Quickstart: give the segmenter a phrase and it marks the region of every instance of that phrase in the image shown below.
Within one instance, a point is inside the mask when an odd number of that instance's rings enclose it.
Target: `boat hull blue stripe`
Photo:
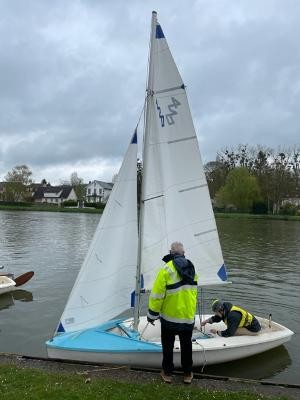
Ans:
[[[139,335],[136,331],[132,331],[122,325],[122,320],[115,320],[97,327],[90,329],[68,333],[63,333],[54,337],[54,338],[46,343],[48,348],[54,348],[64,350],[83,352],[90,352],[105,353],[109,352],[118,353],[145,352],[161,352],[161,345],[159,344],[139,340]],[[106,331],[113,328],[118,328],[124,331],[129,336],[121,336],[115,333]]]

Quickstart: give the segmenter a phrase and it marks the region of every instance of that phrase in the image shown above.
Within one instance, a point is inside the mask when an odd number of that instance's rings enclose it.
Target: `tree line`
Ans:
[[[216,208],[222,210],[234,209],[238,211],[260,213],[271,213],[276,214],[280,212],[295,214],[297,211],[297,205],[292,201],[300,197],[300,148],[297,146],[291,149],[280,149],[276,151],[272,149],[260,146],[252,147],[245,145],[239,145],[235,148],[221,150],[217,155],[216,161],[208,162],[205,166],[205,171],[211,197],[213,199]]]
[[[4,186],[2,193],[0,193],[0,200],[8,202],[32,202],[32,188],[33,184],[32,177],[32,172],[30,168],[26,165],[18,165],[14,167],[9,171],[5,177]],[[78,177],[77,172],[73,172],[70,177],[68,184],[74,188],[76,194],[79,201],[83,201],[85,197],[85,185],[82,178]],[[49,182],[47,183],[46,179],[42,179],[40,185],[45,186],[51,186]]]
[[[257,213],[279,213],[296,214],[299,208],[300,200],[300,147],[296,145],[293,149],[276,150],[260,146],[253,147],[246,145],[239,145],[235,148],[221,150],[217,155],[216,161],[207,162],[204,167],[210,193],[215,209],[220,210],[232,210]],[[8,172],[5,178],[5,189],[0,200],[11,201],[32,201],[32,172],[27,165],[18,165]],[[70,184],[74,188],[79,200],[84,199],[85,193],[85,186],[82,178],[78,177],[77,173],[73,172],[70,177]],[[139,159],[137,165],[138,187],[141,187],[143,164]],[[44,180],[40,183],[45,185],[48,181]],[[298,198],[298,207],[294,200]]]

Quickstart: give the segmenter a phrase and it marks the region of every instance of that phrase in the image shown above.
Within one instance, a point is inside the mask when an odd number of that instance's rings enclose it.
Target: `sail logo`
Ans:
[[[175,110],[182,104],[174,97],[171,97],[171,99],[172,103],[167,105],[169,112],[169,113],[164,115],[162,112],[161,108],[158,103],[157,98],[156,101],[156,107],[158,111],[158,115],[160,119],[161,125],[163,128],[165,125],[165,120],[167,121],[168,125],[172,125],[175,124],[174,116],[178,114],[179,113]]]
[[[164,121],[165,119],[163,113],[162,115],[161,107],[159,105],[157,99],[156,101],[156,105],[158,112],[159,117],[161,121],[161,125],[163,128],[165,124]]]

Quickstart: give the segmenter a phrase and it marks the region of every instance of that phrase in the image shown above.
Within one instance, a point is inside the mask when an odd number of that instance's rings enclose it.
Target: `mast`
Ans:
[[[143,170],[147,164],[145,158],[145,154],[144,147],[145,149],[146,140],[148,136],[147,133],[149,130],[149,98],[152,94],[153,82],[153,45],[155,36],[157,20],[157,12],[153,10],[152,15],[151,25],[150,42],[149,57],[148,66],[148,79],[146,93],[145,123],[143,143],[143,149],[142,153],[143,159]],[[134,314],[134,321],[133,326],[136,331],[138,329],[139,319],[139,312],[141,293],[141,263],[142,241],[142,237],[141,233],[143,229],[144,214],[143,209],[143,202],[145,190],[145,181],[143,177],[142,182],[142,187],[140,199],[140,216],[139,220],[138,241],[138,254],[137,265],[136,280],[135,291]]]

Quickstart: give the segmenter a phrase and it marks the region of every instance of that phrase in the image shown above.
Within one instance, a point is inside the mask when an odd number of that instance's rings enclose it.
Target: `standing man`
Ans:
[[[161,326],[161,339],[163,352],[163,356],[161,376],[164,382],[168,383],[172,383],[172,371],[174,370],[173,357],[173,351],[175,339],[175,335],[179,335],[181,351],[181,363],[184,374],[184,383],[190,384],[193,378],[192,367],[193,363],[192,356],[192,334],[195,318],[197,299],[197,277],[195,273],[195,269],[191,261],[185,258],[183,244],[179,242],[174,242],[171,246],[170,254],[163,257],[163,260],[166,264],[159,272],[153,285],[149,300],[149,308],[147,316],[148,322],[153,324],[156,319],[160,318]]]

